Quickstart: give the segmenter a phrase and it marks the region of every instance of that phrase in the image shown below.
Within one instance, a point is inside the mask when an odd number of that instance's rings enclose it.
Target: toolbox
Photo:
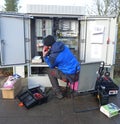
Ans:
[[[17,95],[21,92],[22,88],[22,78],[16,79],[15,78],[15,82],[13,86],[14,87],[8,88],[4,88],[3,86],[6,81],[7,83],[7,81],[9,77],[6,77],[6,78],[2,80],[0,84],[0,88],[2,93],[2,98],[5,99],[15,99]]]
[[[19,94],[18,98],[23,104],[27,109],[29,109],[35,106],[36,105],[40,105],[47,102],[48,97],[47,96],[40,88],[41,87],[34,87],[36,88],[29,89],[20,94]]]

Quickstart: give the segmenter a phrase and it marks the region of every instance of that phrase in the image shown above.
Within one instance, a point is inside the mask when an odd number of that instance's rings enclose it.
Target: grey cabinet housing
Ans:
[[[83,63],[99,61],[105,61],[105,64],[110,66],[114,65],[115,61],[116,46],[117,38],[117,26],[116,17],[93,17],[80,15],[76,15],[68,14],[70,15],[62,14],[64,15],[59,14],[55,15],[56,14],[36,14],[38,15],[32,14],[21,14],[17,13],[13,14],[7,13],[0,13],[0,49],[1,65],[4,66],[11,65],[9,66],[18,65],[28,65],[29,69],[29,76],[33,73],[42,73],[42,69],[47,67],[42,58],[42,39],[46,36],[50,34],[55,36],[55,38],[59,41],[63,41],[71,50],[79,60],[79,61]],[[32,63],[32,59],[36,56],[40,56],[42,60],[42,62],[38,63]]]

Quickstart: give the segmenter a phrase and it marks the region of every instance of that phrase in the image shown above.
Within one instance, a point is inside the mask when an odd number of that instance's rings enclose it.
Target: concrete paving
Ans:
[[[17,98],[12,100],[8,99],[3,99],[1,93],[0,96],[0,124],[120,124],[120,116],[118,115],[114,117],[110,118],[106,117],[103,113],[100,112],[99,107],[98,109],[84,112],[85,111],[76,113],[78,112],[75,112],[81,110],[91,109],[98,106],[99,105],[97,100],[94,95],[90,94],[91,95],[87,95],[75,97],[74,101],[74,105],[73,103],[73,99],[69,97],[66,97],[61,100],[59,100],[56,98],[54,96],[51,90],[49,93],[48,102],[44,104],[35,106],[30,109],[26,109],[24,106],[22,107],[19,106],[19,101]],[[109,102],[112,102],[119,106],[120,106],[120,94],[116,95],[118,96],[114,96],[110,97]],[[26,87],[26,85],[23,86]]]

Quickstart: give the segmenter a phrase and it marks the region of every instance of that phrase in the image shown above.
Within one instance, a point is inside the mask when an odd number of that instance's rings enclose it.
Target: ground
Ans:
[[[48,102],[41,105],[37,105],[29,109],[28,110],[25,106],[21,107],[19,105],[20,102],[19,99],[15,98],[16,99],[3,99],[1,94],[0,101],[0,124],[97,124],[119,124],[120,122],[120,115],[110,118],[106,117],[103,113],[100,112],[99,107],[99,103],[96,98],[93,94],[79,95],[74,98],[74,99],[71,97],[66,97],[61,100],[59,100],[53,96],[52,90],[50,90],[49,93]],[[120,93],[115,96],[113,96],[109,97],[109,102],[112,102],[119,106],[120,106]],[[25,90],[27,89],[25,83],[23,86],[24,91]],[[118,79],[114,80],[119,84],[119,80]]]

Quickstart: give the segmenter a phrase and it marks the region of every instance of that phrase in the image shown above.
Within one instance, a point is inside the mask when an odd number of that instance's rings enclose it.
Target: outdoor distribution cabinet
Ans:
[[[65,12],[61,14],[57,13],[57,14],[47,12],[46,14],[45,11],[43,15],[43,13],[29,13],[25,14],[15,13],[0,13],[0,48],[1,66],[27,65],[28,69],[28,76],[42,74],[44,69],[48,67],[43,60],[42,55],[42,40],[45,36],[49,35],[53,35],[57,40],[58,41],[62,41],[68,46],[78,59],[79,61],[83,63],[100,61],[104,61],[106,66],[113,66],[115,63],[116,44],[117,38],[117,26],[116,17],[106,17],[86,16],[73,13],[68,13],[66,14]]]

